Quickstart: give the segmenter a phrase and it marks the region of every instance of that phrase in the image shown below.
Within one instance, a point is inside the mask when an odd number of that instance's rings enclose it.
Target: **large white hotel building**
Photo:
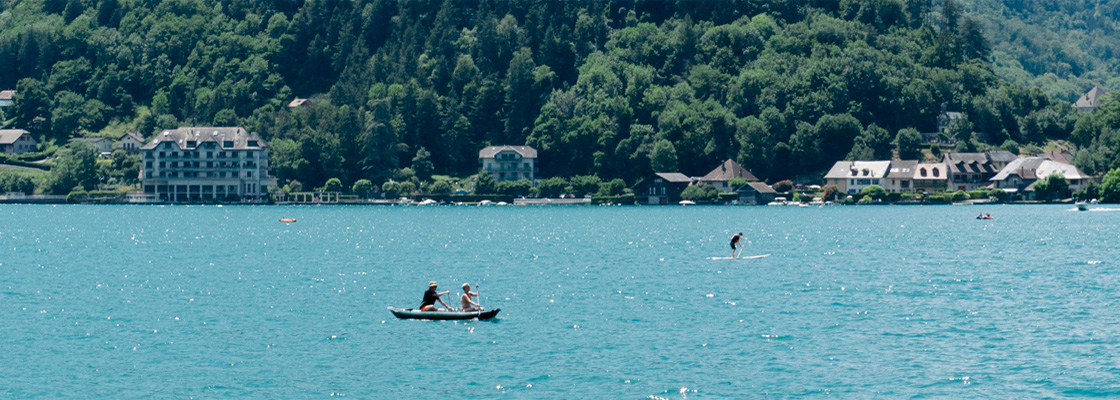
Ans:
[[[142,147],[142,164],[140,178],[145,196],[160,201],[179,202],[234,201],[238,200],[259,201],[266,198],[269,186],[276,186],[276,179],[269,174],[267,145],[258,136],[250,134],[242,127],[183,127],[173,130],[165,130]]]

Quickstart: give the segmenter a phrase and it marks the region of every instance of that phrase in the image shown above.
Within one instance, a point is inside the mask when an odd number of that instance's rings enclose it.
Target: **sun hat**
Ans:
[[[429,287],[437,287],[437,285],[436,281],[432,281],[429,283]]]

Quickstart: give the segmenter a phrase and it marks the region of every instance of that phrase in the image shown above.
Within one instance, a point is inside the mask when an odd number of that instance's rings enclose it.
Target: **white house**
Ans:
[[[11,154],[20,154],[35,151],[37,147],[37,141],[28,131],[20,129],[10,129],[6,130],[0,130],[0,153]]]
[[[532,181],[536,180],[537,164],[537,151],[529,146],[489,146],[479,151],[479,162],[481,170],[489,172],[497,181],[514,181],[524,178]]]
[[[144,138],[138,133],[126,133],[113,143],[113,149],[120,149],[130,153],[138,153],[144,144]]]
[[[240,199],[262,200],[268,192],[268,187],[276,186],[276,179],[270,175],[268,167],[269,156],[266,144],[257,136],[249,133],[240,127],[182,127],[177,129],[163,131],[141,148],[143,166],[139,174],[144,194],[160,200],[174,202],[191,202]]]
[[[890,168],[891,161],[837,161],[825,176],[826,184],[836,185],[842,193],[847,193],[851,194],[860,193],[864,188],[872,186],[882,186]]]
[[[1068,182],[1070,191],[1079,191],[1085,189],[1092,180],[1091,176],[1086,175],[1075,166],[1041,157],[1029,157],[1018,159],[1010,163],[989,180],[993,183],[989,186],[1011,192],[1031,192],[1035,183],[1040,180],[1045,180],[1051,175],[1057,174],[1063,176]]]

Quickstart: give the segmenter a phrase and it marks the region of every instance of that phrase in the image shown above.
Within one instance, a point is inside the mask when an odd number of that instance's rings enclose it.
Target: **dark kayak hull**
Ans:
[[[466,320],[476,318],[480,320],[485,320],[494,318],[500,311],[500,309],[487,310],[479,312],[432,311],[421,311],[414,309],[405,309],[394,307],[387,307],[397,318],[404,319],[448,320]]]

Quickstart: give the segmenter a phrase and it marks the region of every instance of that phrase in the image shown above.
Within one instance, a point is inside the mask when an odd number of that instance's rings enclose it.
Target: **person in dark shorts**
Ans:
[[[448,310],[453,310],[442,300],[441,296],[450,293],[450,291],[441,292],[437,292],[437,284],[435,281],[431,281],[429,285],[429,289],[425,292],[422,303],[420,307],[420,311],[440,311],[434,304],[438,301],[441,304]]]
[[[739,232],[731,238],[730,245],[733,251],[731,258],[736,258],[738,253],[741,249],[737,246],[741,239],[742,233],[743,232]]]

